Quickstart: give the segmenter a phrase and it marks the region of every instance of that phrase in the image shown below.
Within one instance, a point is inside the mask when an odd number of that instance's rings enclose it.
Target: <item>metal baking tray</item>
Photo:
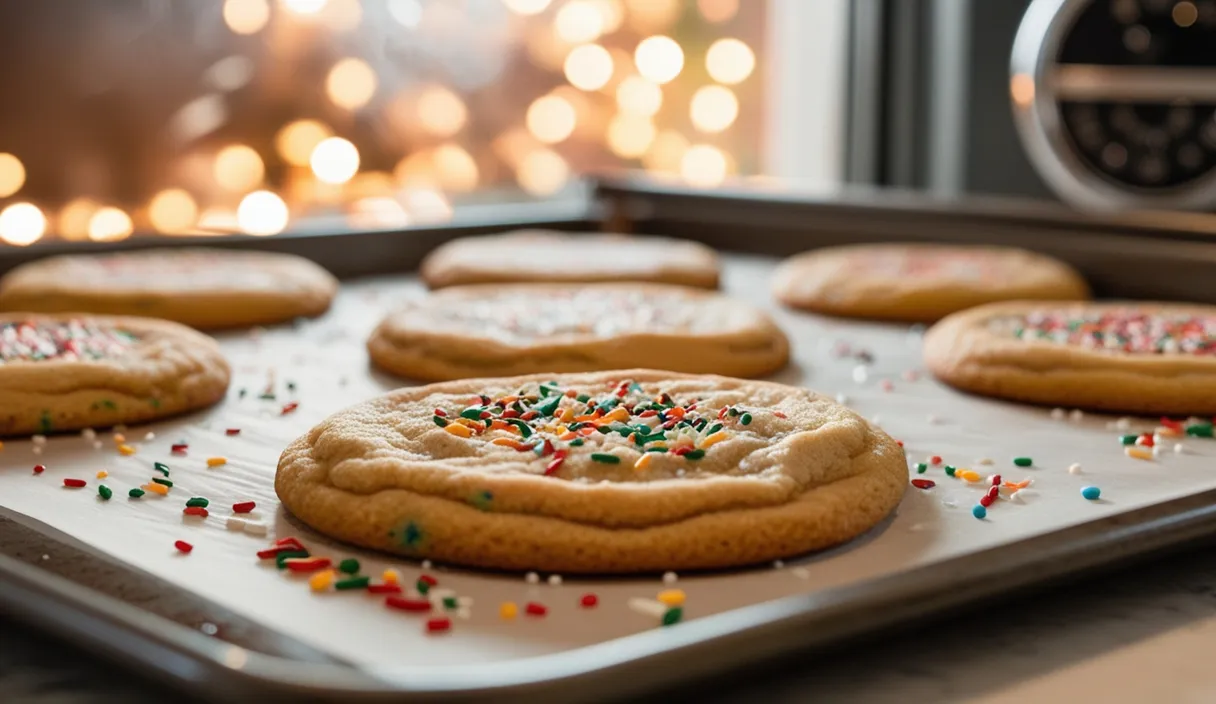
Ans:
[[[481,701],[622,699],[665,689],[794,651],[820,647],[902,626],[1062,579],[1069,579],[1216,536],[1216,489],[1186,496],[885,577],[767,602],[559,654],[454,670],[403,666],[362,670],[121,562],[100,556],[38,521],[0,511],[0,613],[71,640],[112,659],[216,701],[244,701],[262,697],[354,701]],[[1154,214],[1110,218],[1076,215],[1046,206],[977,201],[955,204],[863,192],[818,200],[794,194],[744,189],[706,194],[627,179],[599,182],[592,198],[483,212],[442,226],[402,232],[313,233],[262,239],[232,237],[155,240],[157,246],[207,245],[292,252],[318,260],[342,277],[410,271],[434,245],[458,236],[528,226],[581,230],[611,229],[690,237],[733,252],[784,254],[826,244],[872,240],[971,241],[1014,244],[1054,254],[1079,266],[1106,296],[1213,300],[1216,295],[1207,285],[1216,270],[1216,218],[1204,215]],[[0,252],[0,271],[50,250],[45,250]],[[110,248],[137,248],[153,241],[134,239]],[[57,249],[97,251],[93,246],[65,245]]]

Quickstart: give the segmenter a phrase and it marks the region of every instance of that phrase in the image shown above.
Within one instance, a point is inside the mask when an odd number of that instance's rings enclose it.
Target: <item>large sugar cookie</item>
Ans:
[[[848,409],[810,391],[772,383],[641,370],[469,380],[399,390],[338,412],[290,445],[280,458],[275,487],[286,508],[313,528],[344,541],[414,557],[481,567],[588,573],[607,573],[726,567],[785,558],[847,541],[875,526],[897,506],[908,478],[904,452],[895,441]]]
[[[44,433],[146,421],[212,405],[222,399],[229,383],[229,367],[214,340],[184,326],[166,321],[129,317],[7,314],[0,317],[0,435]]]
[[[774,294],[788,306],[848,317],[915,322],[932,322],[954,312],[990,302],[1024,299],[1045,300],[1088,300],[1090,291],[1081,276],[1067,264],[1046,256],[1024,250],[1001,247],[921,244],[865,244],[819,249],[789,258],[779,268],[774,279]]]
[[[428,255],[421,267],[422,278],[432,288],[478,283],[644,281],[710,288],[718,287],[719,264],[716,254],[706,246],[689,241],[656,237],[638,237],[610,234],[580,234],[529,230],[498,235],[461,238],[444,244]]]
[[[1124,303],[1014,302],[980,307],[948,317],[930,329],[925,338],[925,360],[931,370],[944,382],[974,393],[1034,403],[1144,414],[1212,414],[1216,413],[1216,307],[1146,303]]]
[[[375,364],[402,377],[431,381],[549,372],[583,372],[649,366],[681,372],[750,377],[767,374],[783,367],[788,359],[788,341],[767,314],[752,306],[714,293],[685,287],[650,284],[619,283],[577,285],[553,284],[478,285],[443,289],[387,317],[372,335],[367,347]]]
[[[204,329],[228,328],[289,321],[296,317],[317,315],[327,310],[338,286],[334,277],[317,265],[298,256],[272,253],[198,248],[164,248],[112,254],[55,256],[18,267],[0,280],[0,310],[54,313],[69,312],[156,317]]]

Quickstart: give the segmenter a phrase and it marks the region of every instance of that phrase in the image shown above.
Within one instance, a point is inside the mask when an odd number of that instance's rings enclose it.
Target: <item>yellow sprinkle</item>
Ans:
[[[457,436],[457,437],[468,438],[472,435],[472,431],[466,426],[454,423],[452,423],[444,427],[444,430],[450,434]]]
[[[387,584],[399,584],[400,576],[398,572],[394,569],[386,569],[382,574],[382,581]]]
[[[120,433],[115,433],[113,436],[113,440],[115,444],[120,444],[125,443],[126,439],[124,435]]]
[[[970,470],[957,470],[955,475],[969,482],[977,482],[981,480],[981,476],[977,472]]]
[[[1152,452],[1141,447],[1125,447],[1125,454],[1130,457],[1143,460],[1151,460],[1153,457]]]
[[[169,494],[169,488],[163,485],[156,483],[149,483],[140,487],[146,491],[158,494],[163,496]]]
[[[719,431],[705,438],[701,445],[702,450],[728,438],[728,433],[724,431]]]
[[[630,416],[628,412],[624,408],[618,407],[604,416],[599,420],[603,423],[614,421],[619,421],[623,422],[629,420]]]
[[[1174,437],[1181,436],[1183,433],[1176,429],[1163,426],[1161,426],[1156,428],[1154,432],[1156,435]]]
[[[680,606],[684,604],[686,597],[685,593],[681,590],[677,589],[669,589],[661,592],[656,596],[657,600],[667,606],[672,607]]]
[[[557,435],[563,435],[568,431],[568,427],[565,425],[556,426],[552,432]]]
[[[501,438],[496,438],[490,442],[491,444],[503,446],[513,447],[519,442],[511,438]]]
[[[499,614],[503,620],[510,620],[516,617],[518,613],[518,608],[516,604],[512,602],[504,602],[500,605]]]
[[[130,456],[136,454],[136,448],[132,446],[124,444],[120,444],[117,449],[119,453],[125,456]]]
[[[470,419],[462,417],[452,418],[450,422],[458,424],[471,429],[480,429],[484,427],[484,424],[479,421],[474,421]]]
[[[103,479],[108,477],[108,472],[103,470],[96,473],[96,477],[99,479]]]
[[[574,419],[575,415],[574,411],[571,407],[567,407],[562,413],[559,420],[563,423],[569,423]]]
[[[335,577],[335,572],[331,568],[317,573],[309,578],[309,585],[312,591],[317,592],[323,591],[329,588],[333,582]]]
[[[638,458],[634,464],[634,469],[638,471],[645,471],[653,460],[654,454],[652,453],[645,453]]]
[[[206,460],[207,467],[213,467],[222,466],[227,463],[227,459],[224,457],[211,457]]]

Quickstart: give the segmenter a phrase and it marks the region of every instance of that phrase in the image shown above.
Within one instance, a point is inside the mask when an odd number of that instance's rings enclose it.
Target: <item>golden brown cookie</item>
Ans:
[[[142,318],[77,315],[6,314],[0,317],[0,435],[46,433],[147,421],[209,406],[222,399],[229,383],[229,367],[214,340],[185,326],[165,321]]]
[[[422,277],[430,288],[479,283],[644,281],[707,288],[718,288],[719,264],[716,254],[706,246],[690,241],[656,237],[637,237],[613,234],[584,234],[534,230],[526,230],[497,235],[460,238],[444,244],[427,256],[421,267]]]
[[[904,452],[894,440],[853,412],[811,391],[772,383],[644,370],[469,380],[402,389],[338,412],[290,445],[280,458],[275,487],[286,508],[313,528],[340,540],[414,557],[481,567],[587,573],[614,573],[728,567],[786,558],[847,541],[874,527],[898,505],[908,478]]]
[[[1013,302],[983,306],[950,316],[928,330],[924,341],[926,363],[936,376],[947,383],[973,393],[1033,403],[1143,414],[1216,414],[1216,307],[1155,303]]]
[[[0,310],[52,313],[75,312],[153,317],[171,320],[204,330],[286,322],[301,316],[316,316],[327,310],[338,286],[333,276],[316,264],[297,256],[264,252],[195,248],[163,248],[111,254],[55,256],[15,268],[0,281]]]
[[[1086,282],[1072,267],[1051,257],[1016,248],[981,246],[921,244],[864,244],[817,249],[788,259],[778,269],[773,283],[775,297],[788,306],[839,316],[910,322],[931,322],[968,307],[1004,300],[1085,300],[1091,296]]]
[[[429,381],[551,372],[583,372],[648,366],[689,373],[710,373],[747,377],[760,376],[780,369],[788,362],[789,342],[767,314],[754,307],[708,291],[660,284],[613,283],[605,284],[490,284],[442,289],[387,317],[372,334],[367,346],[372,360],[381,368],[403,377]]]

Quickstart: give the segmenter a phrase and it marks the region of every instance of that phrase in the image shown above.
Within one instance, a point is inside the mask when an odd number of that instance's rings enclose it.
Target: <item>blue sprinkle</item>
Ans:
[[[1088,486],[1081,489],[1081,495],[1086,499],[1091,501],[1098,500],[1101,495],[1101,489],[1095,486]]]
[[[987,510],[982,504],[978,504],[973,507],[972,511],[972,515],[977,519],[982,520],[986,518]]]

